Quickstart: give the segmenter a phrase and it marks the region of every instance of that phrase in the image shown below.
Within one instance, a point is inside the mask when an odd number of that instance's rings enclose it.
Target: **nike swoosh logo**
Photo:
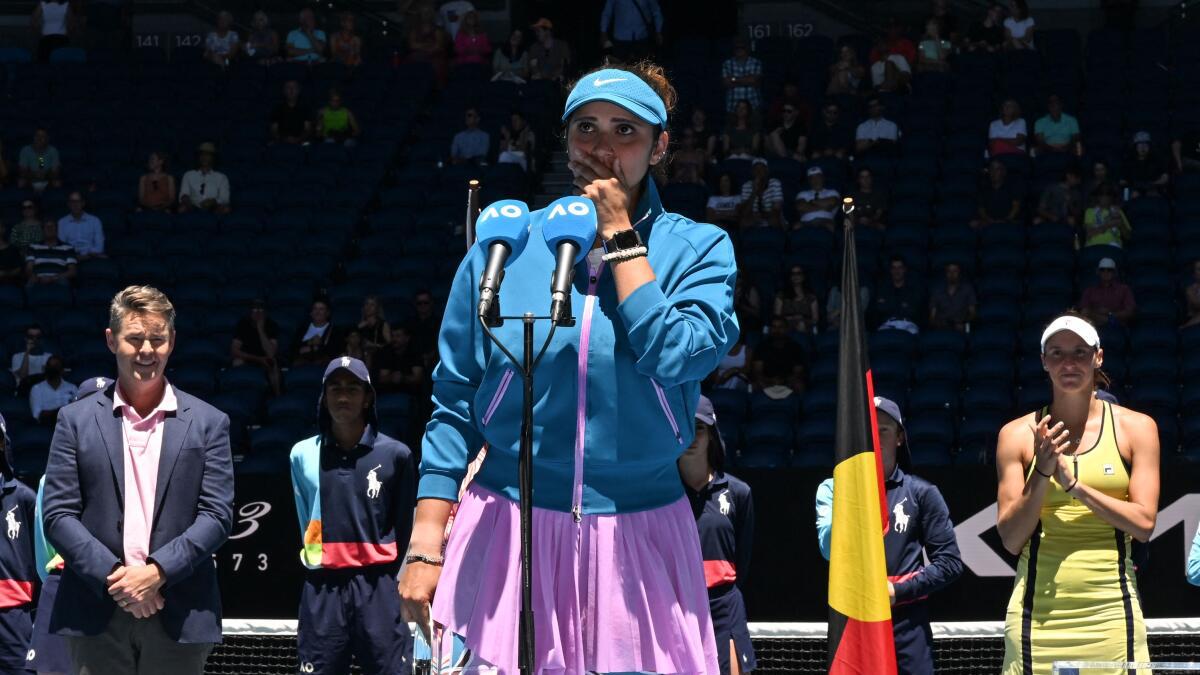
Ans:
[[[598,78],[593,81],[594,86],[598,87],[602,87],[608,84],[619,82],[626,81],[626,78],[615,78],[602,80]]]

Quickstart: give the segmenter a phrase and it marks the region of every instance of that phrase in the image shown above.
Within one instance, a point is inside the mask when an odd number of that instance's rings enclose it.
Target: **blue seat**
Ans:
[[[291,424],[284,424],[276,425],[272,424],[252,431],[250,435],[250,446],[254,455],[266,455],[283,458],[285,462],[282,466],[286,466],[286,459],[293,445],[307,436],[305,425]]]
[[[956,384],[945,382],[928,382],[918,379],[917,383],[908,400],[908,414],[919,417],[927,413],[956,413],[959,408],[958,388]]]
[[[959,355],[967,349],[966,336],[958,331],[948,330],[930,330],[921,334],[919,338],[919,350],[920,354],[943,353]]]
[[[250,366],[225,368],[217,374],[218,389],[223,393],[249,392],[257,400],[265,390],[267,386],[264,371],[258,367]]]
[[[211,368],[199,366],[186,366],[173,368],[170,377],[172,384],[193,395],[206,398],[215,392],[214,374]]]
[[[410,418],[412,410],[412,399],[408,394],[400,393],[391,393],[378,396],[376,405],[378,414],[381,419],[386,419],[395,417]]]
[[[718,419],[718,424],[723,430],[727,422],[733,426],[740,426],[746,421],[749,408],[749,395],[743,390],[720,388],[714,388],[708,395]],[[804,403],[807,407],[807,395]]]
[[[272,424],[293,424],[304,426],[315,423],[317,419],[317,398],[312,396],[309,391],[290,391],[269,401],[267,405],[267,417]]]
[[[794,438],[794,429],[792,425],[776,420],[759,423],[753,423],[748,426],[746,432],[746,441],[737,462],[742,467],[763,468],[785,467],[789,464]]]
[[[922,357],[916,365],[914,372],[915,380],[920,383],[939,382],[957,386],[962,378],[962,368],[960,358],[955,354],[933,353]]]
[[[320,392],[323,376],[323,366],[307,365],[290,368],[284,376],[284,385],[287,390],[304,390],[312,392]]]

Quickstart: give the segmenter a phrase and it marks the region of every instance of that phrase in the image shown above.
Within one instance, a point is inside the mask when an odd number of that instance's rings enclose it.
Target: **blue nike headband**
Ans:
[[[634,73],[618,69],[604,69],[591,74],[580,80],[574,87],[568,97],[562,119],[565,124],[572,114],[583,105],[595,101],[606,101],[622,107],[649,124],[658,126],[665,129],[667,124],[667,111],[663,101],[650,86]]]

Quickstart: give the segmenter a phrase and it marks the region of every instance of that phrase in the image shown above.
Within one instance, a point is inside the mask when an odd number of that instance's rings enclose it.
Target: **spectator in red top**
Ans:
[[[885,36],[882,41],[882,45],[877,45],[870,53],[869,59],[872,64],[885,58],[889,54],[898,54],[903,56],[910,65],[916,61],[916,45],[903,34],[903,26],[894,17],[888,20]]]
[[[1079,304],[1082,313],[1097,326],[1112,324],[1127,326],[1136,315],[1136,304],[1130,287],[1119,281],[1115,261],[1110,258],[1102,258],[1097,267],[1099,283],[1084,290]]]
[[[487,35],[480,27],[478,11],[470,10],[464,16],[462,22],[454,39],[455,59],[455,64],[487,64],[492,57],[492,46]]]

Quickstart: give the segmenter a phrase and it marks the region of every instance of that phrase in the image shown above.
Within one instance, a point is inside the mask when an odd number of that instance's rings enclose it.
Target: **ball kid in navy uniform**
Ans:
[[[67,642],[63,637],[49,631],[51,609],[55,603],[65,561],[46,538],[42,516],[42,503],[45,481],[44,475],[40,480],[37,493],[34,523],[34,538],[36,571],[42,582],[33,629],[33,634],[25,665],[26,670],[35,672],[39,675],[65,675],[74,671],[69,655]],[[105,391],[115,383],[107,377],[97,377],[81,383],[73,400],[78,401],[98,392]]]
[[[4,534],[0,541],[0,675],[25,675],[25,661],[32,631],[34,585],[37,579],[34,549],[33,526],[35,519],[35,492],[16,478],[11,460],[11,444],[4,419],[0,415],[0,511],[3,515],[5,524]]]
[[[716,415],[710,400],[701,395],[695,412],[696,432],[694,440],[677,462],[698,526],[705,576],[721,674],[728,675],[751,672],[757,666],[748,628],[745,605],[741,590],[748,577],[753,538],[754,516],[751,489],[744,481],[724,472],[725,448],[717,427]]]
[[[884,539],[898,671],[902,675],[933,675],[932,635],[926,600],[929,595],[946,587],[960,576],[963,568],[947,506],[938,489],[928,481],[908,473],[909,454],[899,407],[889,399],[875,396],[874,403],[877,412],[879,445],[882,456],[889,513],[889,527]],[[827,479],[818,486],[816,501],[818,539],[822,555],[829,560],[834,480]],[[929,564],[924,564],[923,551],[928,556]],[[897,457],[902,445],[904,454]]]
[[[379,432],[374,391],[365,363],[352,357],[337,357],[326,367],[319,407],[320,430],[318,435],[296,444],[291,453],[291,472],[303,544],[300,557],[307,570],[301,597],[298,630],[298,659],[301,673],[340,675],[349,672],[352,654],[364,674],[389,675],[407,670],[412,638],[406,623],[401,620],[399,595],[396,580],[404,548],[410,536],[415,498],[415,469],[409,447]]]

